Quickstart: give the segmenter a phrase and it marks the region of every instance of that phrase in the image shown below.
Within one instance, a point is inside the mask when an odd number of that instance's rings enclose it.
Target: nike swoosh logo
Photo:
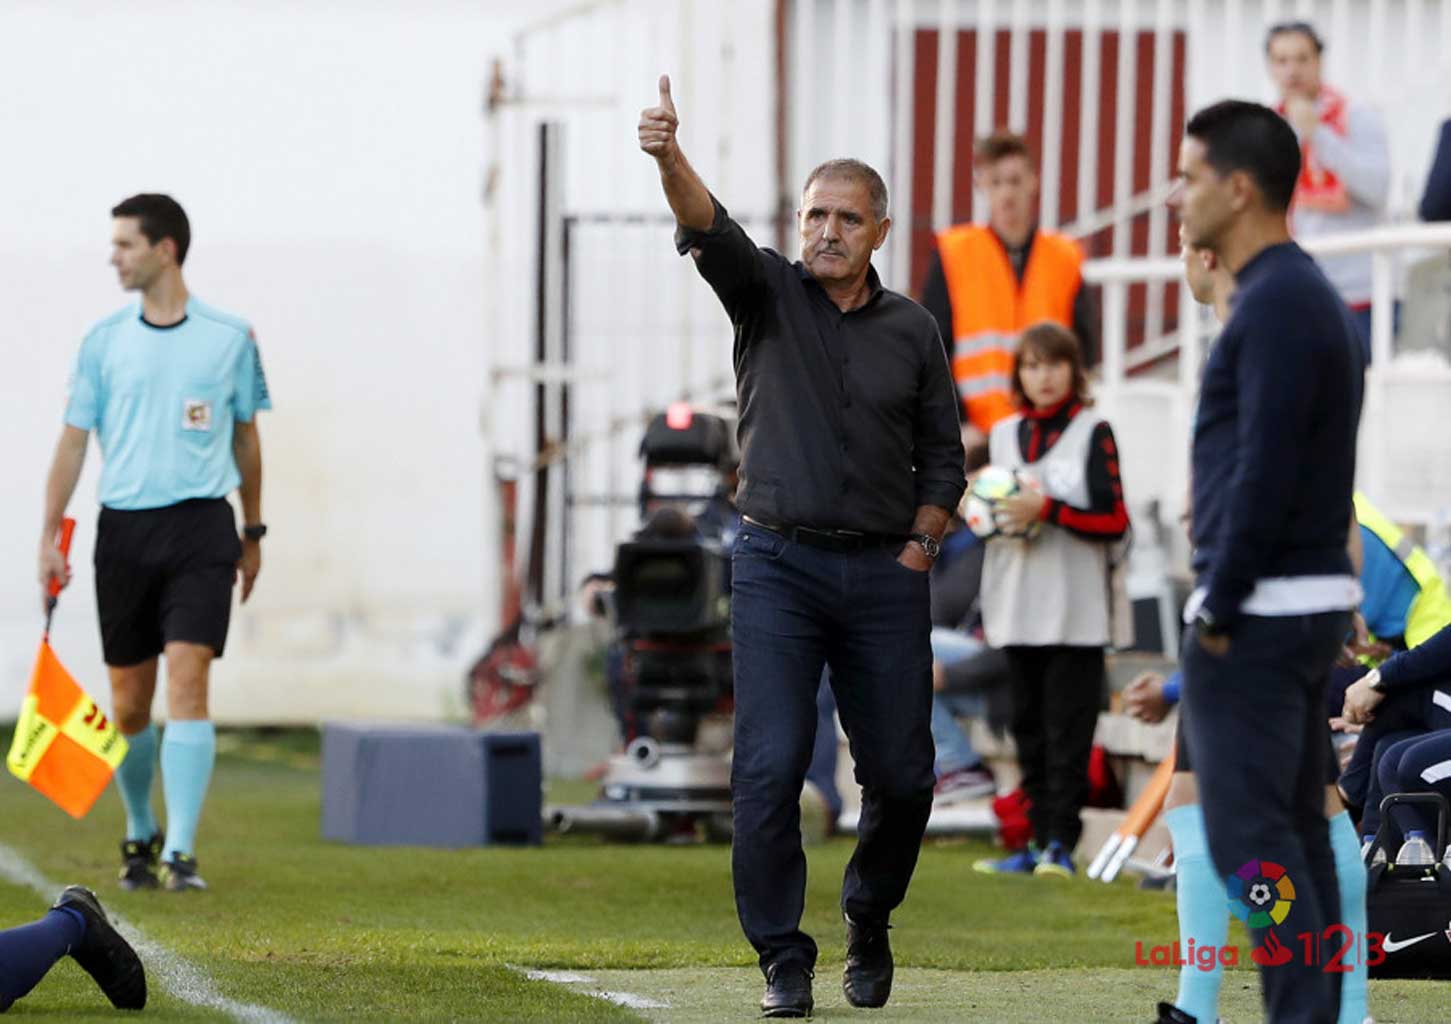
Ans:
[[[1392,936],[1388,934],[1383,943],[1383,948],[1386,953],[1394,953],[1431,937],[1437,933],[1432,932],[1399,941],[1393,940]]]

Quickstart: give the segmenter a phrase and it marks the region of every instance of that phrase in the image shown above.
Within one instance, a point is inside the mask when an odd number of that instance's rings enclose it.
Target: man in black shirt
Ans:
[[[761,1009],[768,1017],[809,1015],[816,944],[799,928],[806,884],[797,805],[811,754],[817,718],[815,696],[823,665],[830,665],[833,686],[863,792],[858,847],[846,870],[841,902],[847,922],[846,997],[855,1006],[883,1006],[893,980],[887,918],[905,895],[931,808],[934,779],[930,729],[931,665],[928,573],[949,517],[965,486],[956,396],[931,314],[901,295],[883,289],[870,261],[889,233],[886,189],[877,173],[858,161],[829,161],[807,179],[800,212],[801,262],[755,246],[704,186],[676,143],[677,118],[666,78],[661,77],[659,104],[641,113],[639,145],[657,161],[665,195],[678,222],[677,242],[719,297],[733,324],[742,462],[737,504],[744,517],[734,556],[732,623],[736,711],[732,781],[734,812],[733,873],[738,913],[768,981]]]

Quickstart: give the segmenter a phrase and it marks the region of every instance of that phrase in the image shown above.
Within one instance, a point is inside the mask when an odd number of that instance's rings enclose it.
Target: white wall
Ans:
[[[680,120],[680,142],[702,177],[760,244],[775,245],[774,231],[765,223],[776,203],[775,0],[621,0],[581,4],[574,15],[520,36],[505,62],[508,101],[489,130],[499,139],[497,190],[490,206],[499,234],[490,244],[501,287],[490,317],[500,365],[524,366],[534,358],[536,339],[538,128],[545,121],[561,124],[565,167],[562,204],[570,216],[635,218],[635,223],[583,224],[575,231],[570,319],[573,368],[582,374],[571,392],[572,438],[605,434],[609,423],[666,405],[685,394],[732,393],[730,325],[710,289],[674,250],[668,210],[653,161],[638,149],[636,131],[640,110],[658,102],[657,76],[669,73]],[[568,545],[570,582],[612,564],[614,544],[637,527],[637,512],[626,504],[610,514],[596,506],[577,513],[552,541],[551,558]],[[581,492],[633,495],[639,487],[639,429],[632,427],[580,453],[570,469]],[[515,377],[499,385],[491,423],[493,444],[501,454],[533,457],[533,385]],[[529,526],[532,479],[523,480],[520,530]]]
[[[538,16],[551,2],[217,2],[48,3],[0,0],[0,196],[0,292],[7,312],[0,333],[0,437],[4,437],[4,499],[0,506],[0,718],[19,703],[40,628],[34,570],[43,478],[59,426],[68,369],[87,326],[126,301],[107,265],[110,206],[136,191],[167,191],[187,207],[195,239],[185,272],[195,294],[254,323],[277,409],[260,419],[265,461],[266,563],[252,602],[233,616],[232,650],[215,674],[214,706],[218,719],[304,719],[357,713],[438,716],[458,697],[462,670],[481,647],[497,616],[494,531],[486,521],[484,454],[479,424],[490,341],[486,331],[483,90],[489,61],[522,15]],[[97,698],[105,695],[88,561],[94,535],[97,456],[93,453],[71,509],[78,518],[75,585],[62,600],[53,640],[64,661]]]

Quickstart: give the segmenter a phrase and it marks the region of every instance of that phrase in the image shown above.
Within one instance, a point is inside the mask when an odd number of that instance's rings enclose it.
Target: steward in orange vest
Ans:
[[[1009,394],[1015,339],[1028,326],[1046,320],[1074,330],[1088,362],[1096,351],[1096,324],[1081,277],[1082,254],[1073,239],[1036,230],[1037,181],[1025,142],[1017,136],[999,133],[978,144],[976,184],[988,195],[989,225],[959,224],[938,234],[937,251],[924,283],[922,303],[936,317],[965,415],[985,435],[995,423],[1016,411]],[[1008,239],[1022,238],[1015,246]]]

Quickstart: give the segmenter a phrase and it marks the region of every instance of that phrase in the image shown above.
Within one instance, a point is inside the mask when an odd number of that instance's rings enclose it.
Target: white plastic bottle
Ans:
[[[1421,830],[1410,830],[1397,854],[1395,862],[1397,866],[1428,866],[1435,863],[1434,853]]]

